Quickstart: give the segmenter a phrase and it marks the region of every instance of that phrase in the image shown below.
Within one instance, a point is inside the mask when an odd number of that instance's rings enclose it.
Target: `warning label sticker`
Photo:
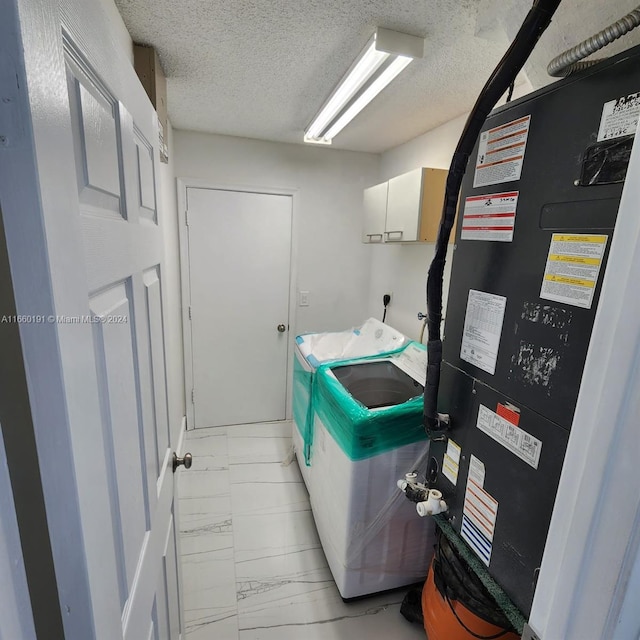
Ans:
[[[531,116],[526,116],[481,133],[473,186],[478,187],[504,183],[519,180],[525,155],[525,151],[529,129]]]
[[[589,309],[591,306],[608,237],[607,235],[568,234],[553,234],[551,242],[540,295],[541,298]]]
[[[513,453],[536,470],[538,466],[542,447],[542,442],[526,432],[510,421],[483,405],[480,404],[476,426],[490,437]]]
[[[469,290],[460,355],[461,359],[466,361],[493,375],[495,371],[505,309],[507,299],[505,297],[474,290]]]
[[[483,488],[484,478],[484,464],[473,455],[471,457],[466,489],[461,530],[461,535],[485,564],[489,566],[492,549],[492,544],[497,516],[498,502]]]
[[[640,114],[640,91],[611,101],[604,104],[600,124],[597,140],[598,142],[602,141],[635,134]]]
[[[466,198],[463,215],[463,222],[461,236],[461,240],[478,240],[512,242],[519,191],[512,192],[499,193],[476,196]]]
[[[456,485],[458,476],[461,450],[460,446],[452,440],[448,440],[446,453],[445,453],[443,461],[443,473],[448,480],[454,485]]]

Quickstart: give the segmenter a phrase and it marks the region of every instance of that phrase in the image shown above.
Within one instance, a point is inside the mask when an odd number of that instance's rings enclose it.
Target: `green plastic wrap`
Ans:
[[[313,443],[313,428],[316,414],[321,419],[327,430],[345,453],[352,460],[362,460],[427,438],[422,423],[423,397],[419,396],[401,404],[380,409],[370,410],[351,396],[342,385],[331,373],[331,368],[339,365],[335,362],[321,365],[317,370],[312,382],[311,401],[303,435],[305,446],[305,464],[310,465],[311,450]],[[380,355],[371,357],[340,361],[340,366],[380,359]],[[419,343],[411,342],[396,353]]]
[[[298,358],[294,356],[293,387],[293,413],[294,421],[300,433],[303,437],[307,429],[308,421],[312,420],[311,407],[311,400],[313,373],[304,369]]]

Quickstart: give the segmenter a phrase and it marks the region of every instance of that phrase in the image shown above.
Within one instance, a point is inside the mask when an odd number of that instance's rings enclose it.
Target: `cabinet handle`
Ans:
[[[400,237],[397,239],[400,240],[402,239],[403,231],[401,230],[395,230],[393,231],[385,231],[385,235],[386,235],[388,240],[391,240],[391,234],[399,234]]]
[[[377,237],[382,241],[383,237],[383,234],[381,233],[372,233],[370,234],[366,234],[366,235],[370,240],[370,242],[372,238]]]

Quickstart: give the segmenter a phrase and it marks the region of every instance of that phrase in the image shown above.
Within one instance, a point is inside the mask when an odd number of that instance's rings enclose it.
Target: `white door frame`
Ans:
[[[629,640],[640,628],[640,611],[637,606],[637,596],[626,591],[638,581],[638,564],[640,560],[640,439],[638,435],[638,417],[640,413],[640,300],[636,281],[640,272],[640,219],[637,214],[640,201],[640,134],[638,130],[629,164],[583,377],[533,603],[529,624],[541,640],[582,640]]]
[[[292,414],[292,402],[290,390],[292,386],[293,368],[290,361],[293,354],[295,334],[297,303],[297,214],[299,203],[299,190],[295,188],[284,188],[218,183],[204,179],[190,178],[177,178],[179,236],[182,301],[183,301],[182,316],[184,354],[185,391],[187,422],[187,429],[194,429],[194,404],[192,400],[193,378],[193,364],[192,335],[190,313],[191,301],[189,272],[190,262],[187,228],[187,188],[195,188],[275,195],[291,196],[292,206],[291,245],[290,265],[287,367],[287,377],[285,393],[286,409],[286,419],[290,421]]]

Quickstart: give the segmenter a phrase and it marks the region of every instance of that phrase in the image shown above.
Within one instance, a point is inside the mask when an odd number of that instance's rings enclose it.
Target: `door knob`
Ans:
[[[173,456],[173,463],[172,465],[174,474],[178,466],[184,465],[185,469],[191,469],[193,457],[191,453],[185,453],[183,458],[178,457],[174,451]]]
[[[283,333],[286,331],[286,326],[283,324],[279,324],[277,327],[278,332]]]

